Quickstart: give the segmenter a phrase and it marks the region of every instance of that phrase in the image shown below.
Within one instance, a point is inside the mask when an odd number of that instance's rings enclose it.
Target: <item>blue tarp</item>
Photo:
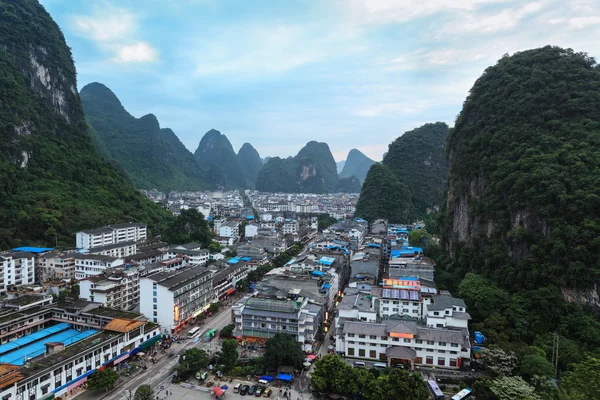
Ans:
[[[261,376],[260,379],[269,382],[273,381],[274,378],[271,376],[267,376],[268,375],[264,376]]]
[[[231,258],[231,259],[227,261],[227,263],[232,264],[236,264],[240,262],[239,258],[235,257],[236,258]]]
[[[19,248],[15,248],[12,250],[19,252],[20,252],[41,253],[51,251],[55,249],[51,248],[31,247],[17,247]]]
[[[277,379],[283,381],[291,382],[292,380],[292,375],[286,374],[278,374]]]
[[[381,246],[380,244],[370,243],[371,244],[367,244],[366,247],[375,248],[380,248]]]
[[[250,215],[246,217],[248,221],[249,220],[254,220],[254,216]]]
[[[326,266],[331,266],[335,260],[335,258],[329,257],[322,257],[318,262],[319,264],[328,265]]]
[[[314,270],[312,272],[313,277],[314,276],[322,276],[324,273],[322,271]]]
[[[252,258],[250,257],[242,257],[241,260],[244,261],[251,261]]]
[[[323,286],[324,289],[328,289],[332,287],[331,286],[329,283],[325,283]]]

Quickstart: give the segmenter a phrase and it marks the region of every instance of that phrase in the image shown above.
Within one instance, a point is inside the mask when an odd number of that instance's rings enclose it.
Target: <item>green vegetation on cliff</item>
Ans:
[[[347,193],[360,193],[361,189],[361,182],[356,176],[351,176],[346,178],[340,178],[338,182],[336,192]]]
[[[354,176],[359,180],[361,184],[365,179],[368,172],[370,168],[375,162],[369,158],[357,149],[352,149],[348,154],[347,158],[344,164],[343,168],[339,174],[340,178],[346,178]]]
[[[445,123],[438,122],[427,124],[405,133],[390,144],[382,162],[404,187],[401,191],[403,196],[397,199],[398,204],[391,204],[391,209],[380,206],[381,192],[387,190],[382,184],[389,183],[389,178],[382,181],[380,172],[371,178],[377,177],[378,181],[369,183],[369,173],[365,179],[359,202],[361,208],[357,208],[357,216],[362,217],[370,221],[380,218],[388,219],[392,223],[408,223],[424,217],[442,204],[446,181],[447,171],[445,157],[445,144],[449,129]]]
[[[150,189],[154,188],[165,191],[176,190],[195,190],[207,188],[205,173],[198,165],[192,154],[180,141],[171,129],[161,129],[155,116],[150,114],[137,119],[127,112],[113,92],[101,83],[92,83],[85,86],[80,93],[87,122],[93,127],[94,144],[101,155],[119,168],[139,189]]]
[[[600,283],[600,127],[600,72],[594,60],[583,53],[548,46],[503,57],[496,65],[489,67],[473,86],[448,140],[449,184],[447,200],[442,209],[439,228],[444,246],[452,257],[438,250],[436,278],[441,287],[453,288],[467,274],[459,287],[459,294],[465,301],[473,318],[472,330],[481,330],[493,343],[516,352],[521,358],[527,355],[528,346],[536,345],[547,358],[552,353],[552,331],[559,336],[559,370],[568,370],[570,364],[581,362],[586,355],[598,356],[600,345],[600,321],[590,311]],[[520,372],[527,380],[533,375]]]
[[[336,163],[327,144],[315,141],[311,141],[304,146],[295,157],[284,159],[276,157],[272,158],[263,166],[259,172],[256,184],[256,189],[264,192],[319,193],[335,192],[338,187],[338,179]]]
[[[246,178],[246,186],[251,188],[255,187],[257,177],[260,170],[263,166],[263,163],[257,150],[249,143],[244,143],[240,149],[237,154],[238,161]]]
[[[151,227],[171,218],[170,214],[145,198],[97,154],[87,129],[80,100],[76,90],[76,74],[70,51],[59,28],[42,6],[35,0],[3,0],[0,4],[0,117],[0,249],[25,244],[49,244],[72,245],[74,232],[80,229],[121,222],[138,221],[149,223]]]
[[[202,138],[194,154],[198,164],[207,171],[212,164],[220,168],[225,178],[225,182],[228,188],[243,188],[247,187],[246,178],[231,144],[226,136],[215,129],[211,129]]]

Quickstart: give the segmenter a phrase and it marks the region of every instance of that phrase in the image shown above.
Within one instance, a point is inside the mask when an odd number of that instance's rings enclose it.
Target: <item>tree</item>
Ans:
[[[458,291],[459,296],[464,300],[467,305],[470,314],[477,320],[483,320],[489,315],[491,310],[500,312],[505,309],[506,305],[510,303],[510,298],[509,294],[494,285],[486,279],[478,275],[471,273],[467,273],[459,286]]]
[[[207,249],[211,252],[209,253],[218,253],[220,252],[222,248],[220,244],[216,242],[212,241],[208,244],[208,245]]]
[[[212,313],[214,314],[218,312],[220,308],[220,304],[216,302],[212,303],[211,303],[208,310]]]
[[[480,350],[481,359],[485,369],[496,375],[503,376],[513,375],[512,374],[517,365],[518,360],[514,353],[502,349],[497,347],[485,347]]]
[[[242,279],[236,283],[236,291],[239,292],[247,292],[249,289],[249,283],[247,279]]]
[[[318,224],[318,231],[322,231],[326,229],[330,226],[336,223],[337,223],[337,219],[333,218],[330,214],[326,213],[324,214],[319,214],[317,218]]]
[[[530,382],[534,376],[547,378],[552,377],[554,373],[552,365],[547,359],[543,351],[541,353],[537,352],[533,354],[529,354],[522,357],[519,364],[519,371],[521,376],[526,380]]]
[[[224,367],[224,371],[230,371],[236,364],[238,357],[237,345],[236,340],[233,339],[223,340],[221,352],[220,362]]]
[[[222,330],[221,328],[220,337],[224,339],[229,339],[233,337],[233,332],[235,328],[235,325],[233,324],[228,324],[230,325],[226,325]]]
[[[171,244],[176,243],[180,244],[194,241],[198,242],[204,246],[208,246],[211,241],[213,235],[202,213],[195,209],[184,209],[177,217],[168,224],[167,228],[163,234],[163,239]]]
[[[424,247],[428,244],[429,241],[432,237],[426,229],[416,229],[409,232],[409,243],[411,246]]]
[[[369,400],[428,400],[430,397],[430,393],[423,379],[419,373],[412,374],[407,371],[399,369],[392,369],[389,374],[381,374],[377,379],[373,380],[369,383],[369,389],[365,396]]]
[[[492,380],[490,387],[491,391],[498,397],[498,400],[512,400],[516,399],[525,400],[543,400],[535,393],[535,389],[520,377],[516,376],[503,376]]]
[[[585,400],[594,398],[598,398],[600,391],[600,359],[589,357],[581,362],[573,365],[573,370],[562,377],[559,387],[559,398],[562,400]]]
[[[113,388],[119,377],[116,371],[112,368],[107,368],[102,370],[96,370],[92,373],[88,382],[88,389],[93,391],[98,390],[104,389],[106,391]]]
[[[266,344],[264,359],[264,363],[268,370],[277,370],[278,367],[283,366],[291,366],[295,368],[301,368],[305,357],[304,353],[300,344],[294,337],[286,333],[277,333],[274,337],[269,339]]]
[[[207,353],[203,350],[196,348],[192,348],[187,350],[180,356],[179,361],[179,366],[175,370],[177,374],[177,378],[181,381],[201,370],[207,367],[209,361],[209,357]]]
[[[352,393],[349,387],[349,383],[353,381],[354,369],[347,364],[337,355],[328,354],[323,356],[315,362],[313,372],[311,376],[311,384],[316,391],[321,393],[328,392],[341,394]]]
[[[144,385],[139,386],[135,392],[134,396],[134,400],[154,400],[154,393],[152,389],[149,385],[144,384]]]

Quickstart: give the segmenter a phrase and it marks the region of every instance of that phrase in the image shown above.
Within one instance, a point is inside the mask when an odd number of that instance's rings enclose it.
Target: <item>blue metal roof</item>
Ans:
[[[317,262],[324,265],[326,265],[331,266],[335,260],[335,258],[329,257],[323,257]]]
[[[241,260],[244,261],[250,261],[251,259],[251,257],[242,257]]]
[[[254,216],[250,215],[249,214],[246,218],[248,219],[246,220],[253,220],[254,218]]]
[[[312,271],[312,275],[317,276],[322,276],[324,273],[322,271],[314,270]]]
[[[236,258],[231,258],[231,259],[227,261],[227,263],[232,264],[236,264],[240,262],[239,258],[235,257]]]
[[[19,252],[42,253],[54,250],[53,248],[32,247],[17,247],[19,248],[15,248],[12,250]]]
[[[331,285],[329,283],[325,283],[324,285],[323,283],[323,288],[327,289],[331,288]]]

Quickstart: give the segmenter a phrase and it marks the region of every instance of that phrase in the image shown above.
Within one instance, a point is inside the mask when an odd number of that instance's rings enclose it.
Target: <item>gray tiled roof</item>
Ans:
[[[450,309],[454,306],[461,307],[467,307],[462,299],[453,298],[452,296],[442,295],[438,296],[433,296],[433,303],[427,306],[428,311],[436,311],[441,310]]]
[[[384,324],[378,324],[358,322],[351,321],[347,321],[344,325],[344,329],[343,330],[344,334],[349,333],[369,335],[387,336],[387,326]]]
[[[417,332],[416,337],[418,339],[439,342],[456,343],[463,344],[467,340],[463,332],[456,330],[437,328],[417,328]]]

